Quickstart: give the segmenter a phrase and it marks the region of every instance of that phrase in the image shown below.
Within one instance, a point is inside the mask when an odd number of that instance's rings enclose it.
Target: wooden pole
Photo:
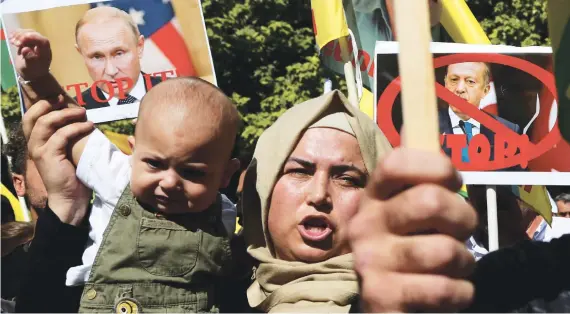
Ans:
[[[428,5],[427,1],[409,0],[394,0],[397,37],[400,45],[398,59],[402,88],[402,103],[404,127],[403,140],[403,146],[435,152],[440,151],[437,107],[435,89],[435,83],[433,61],[430,49],[431,38]]]

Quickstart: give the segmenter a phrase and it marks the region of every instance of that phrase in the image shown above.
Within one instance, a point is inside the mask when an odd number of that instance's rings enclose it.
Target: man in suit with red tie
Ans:
[[[447,67],[445,78],[445,87],[451,92],[475,106],[479,107],[481,100],[490,92],[490,69],[488,64],[481,62],[465,62],[461,63],[452,64]],[[478,134],[483,134],[488,139],[491,149],[491,153],[490,160],[494,160],[493,151],[494,151],[495,133],[477,121],[450,104],[447,109],[440,109],[438,113],[439,115],[439,126],[441,134],[453,134],[466,135],[468,145],[473,137]],[[490,114],[489,115],[510,129],[519,134],[522,132],[520,126],[504,119]],[[463,162],[469,162],[468,148],[464,147],[461,152]],[[445,140],[443,144],[443,149],[448,156],[451,156],[451,148],[447,146]],[[505,170],[520,170],[520,167],[516,166]]]

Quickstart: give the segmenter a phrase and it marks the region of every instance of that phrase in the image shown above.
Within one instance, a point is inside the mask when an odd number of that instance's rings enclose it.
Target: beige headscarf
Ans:
[[[352,265],[352,254],[346,254],[318,263],[293,262],[276,259],[272,242],[268,232],[267,219],[271,194],[282,170],[283,165],[295,147],[305,130],[316,127],[326,127],[335,128],[353,135],[357,138],[367,171],[371,173],[376,164],[377,159],[391,150],[390,144],[374,122],[358,109],[352,106],[341,92],[333,91],[324,95],[297,105],[288,110],[269,128],[262,134],[257,144],[252,162],[249,166],[245,177],[241,204],[244,220],[244,232],[248,247],[249,254],[259,262],[255,275],[255,280],[247,292],[250,306],[265,312],[348,312],[351,305],[358,296],[357,278]]]

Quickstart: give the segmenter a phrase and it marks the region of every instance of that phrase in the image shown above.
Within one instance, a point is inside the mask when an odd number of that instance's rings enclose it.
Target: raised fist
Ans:
[[[9,39],[11,44],[18,48],[17,55],[14,57],[16,70],[23,79],[32,81],[47,74],[52,60],[52,54],[49,40],[34,30],[26,29],[18,29],[10,34]]]

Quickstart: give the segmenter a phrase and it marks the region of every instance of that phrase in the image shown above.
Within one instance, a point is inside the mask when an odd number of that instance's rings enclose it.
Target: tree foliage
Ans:
[[[320,64],[316,51],[311,18],[310,1],[284,0],[203,0],[202,3],[218,84],[236,103],[244,122],[238,144],[243,154],[248,155],[252,153],[257,137],[286,110],[296,104],[322,93],[324,78],[332,78],[334,87],[344,89],[344,83],[341,78],[325,70]],[[465,0],[494,44],[506,44],[520,46],[549,44],[546,20],[546,0]],[[2,94],[2,113],[5,119],[12,121],[19,119],[19,106],[17,102],[17,89]],[[132,135],[133,127],[130,121],[120,121],[101,126],[101,128]]]
[[[504,44],[518,46],[535,46],[550,45],[550,40],[548,36],[546,2],[546,0],[466,0],[467,3],[493,44]]]
[[[245,153],[251,153],[259,135],[279,117],[285,110],[298,103],[321,94],[323,89],[324,79],[327,75],[320,65],[315,46],[309,1],[283,0],[266,1],[262,0],[247,0],[243,1],[227,0],[204,0],[203,4],[204,14],[216,72],[218,84],[236,103],[244,121],[244,126],[239,144]],[[338,77],[328,74],[334,81],[333,86],[339,87]]]
[[[9,126],[14,124],[21,120],[20,106],[19,99],[18,90],[16,86],[9,88],[5,91],[2,88],[1,100],[1,104],[2,114],[4,121],[5,125]]]

